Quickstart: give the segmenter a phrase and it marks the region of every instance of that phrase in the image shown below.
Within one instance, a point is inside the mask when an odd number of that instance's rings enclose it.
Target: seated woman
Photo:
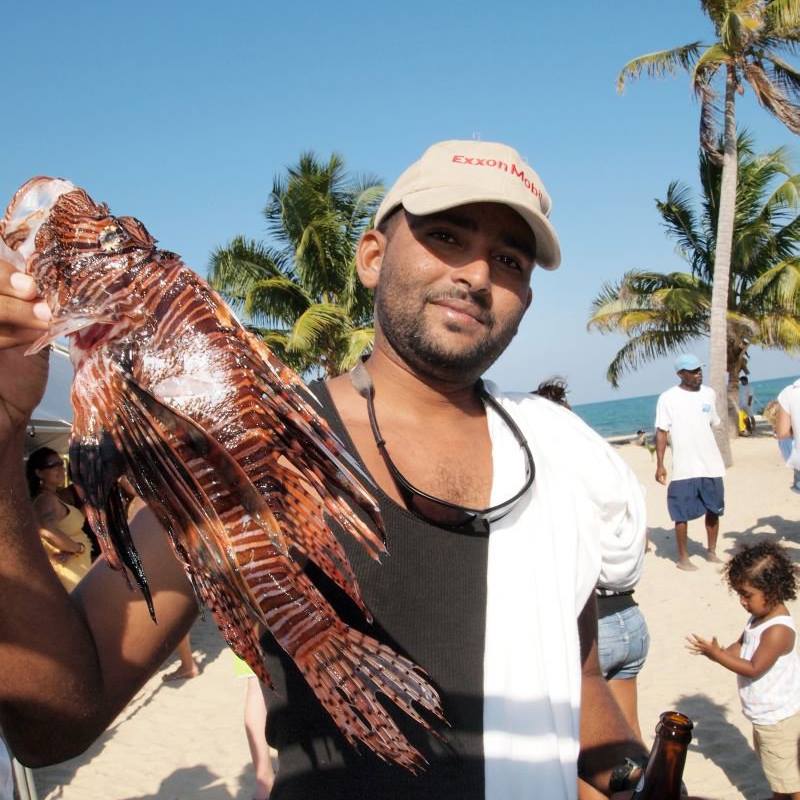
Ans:
[[[91,545],[82,528],[85,518],[81,511],[58,498],[57,491],[65,483],[65,469],[63,461],[56,451],[46,447],[38,449],[31,454],[26,464],[26,473],[29,489],[40,527],[40,535],[54,570],[67,591],[71,591],[91,567],[90,551]]]

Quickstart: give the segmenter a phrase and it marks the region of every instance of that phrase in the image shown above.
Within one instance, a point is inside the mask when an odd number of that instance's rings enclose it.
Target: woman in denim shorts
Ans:
[[[638,738],[642,738],[638,720],[637,677],[645,661],[648,652],[650,639],[646,621],[633,597],[633,589],[620,591],[598,587],[596,591],[598,611],[598,646],[600,666],[606,680],[626,719]]]

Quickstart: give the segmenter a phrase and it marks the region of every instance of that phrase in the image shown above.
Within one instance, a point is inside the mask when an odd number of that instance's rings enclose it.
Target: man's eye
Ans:
[[[508,255],[498,255],[495,259],[508,268],[520,271],[522,270],[522,267],[518,261],[514,258]]]
[[[431,232],[430,236],[438,241],[444,242],[450,244],[457,244],[456,238],[450,233],[446,231],[437,230]]]

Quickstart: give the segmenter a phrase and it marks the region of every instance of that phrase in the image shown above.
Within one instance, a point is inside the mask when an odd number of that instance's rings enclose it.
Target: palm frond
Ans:
[[[780,40],[784,33],[796,33],[800,28],[800,0],[771,0],[765,4],[764,12],[768,35]]]
[[[337,365],[337,369],[340,374],[353,368],[364,354],[368,353],[372,349],[374,342],[374,328],[370,327],[352,329],[346,336],[342,347]]]
[[[624,89],[626,80],[634,80],[645,74],[649,77],[662,77],[666,75],[674,75],[680,70],[688,71],[696,60],[702,46],[701,42],[694,42],[680,47],[646,54],[633,59],[623,66],[617,79],[617,90],[621,93]]]
[[[301,352],[316,349],[323,340],[341,336],[346,332],[349,326],[349,319],[345,310],[338,305],[322,303],[310,306],[297,319],[290,333],[287,346],[290,351]]]
[[[711,20],[714,25],[716,32],[719,33],[719,30],[724,21],[725,15],[728,9],[728,2],[725,0],[700,0],[700,5]]]
[[[771,64],[772,81],[787,96],[796,98],[800,97],[800,73],[785,61],[772,52],[766,52],[763,57]]]
[[[759,329],[757,335],[752,342],[763,347],[779,349],[794,354],[800,352],[800,318],[795,314],[783,314],[769,313],[759,318]]]
[[[693,273],[708,259],[707,245],[701,233],[698,229],[695,215],[690,202],[690,191],[688,187],[677,182],[673,181],[668,188],[666,197],[663,201],[656,199],[656,207],[661,215],[663,224],[669,236],[676,241],[680,253],[692,266]]]
[[[676,329],[667,331],[663,330],[651,331],[646,331],[630,339],[617,353],[612,360],[607,370],[606,377],[609,382],[614,388],[618,388],[621,378],[627,373],[635,370],[645,364],[686,349],[689,344],[697,338],[696,331]]]
[[[800,133],[800,106],[791,103],[779,87],[771,82],[762,66],[754,62],[746,62],[743,67],[744,75],[753,89],[760,104],[772,113],[794,133]]]
[[[268,320],[272,322],[279,322],[288,327],[296,318],[304,313],[314,301],[300,284],[284,276],[276,276],[253,283],[246,295],[244,309],[248,316],[256,320]]]
[[[800,309],[800,258],[794,257],[780,262],[762,273],[752,284],[750,288],[751,297],[762,299],[766,297],[771,298],[782,310],[798,313]]]
[[[728,5],[727,12],[719,29],[719,34],[722,44],[730,54],[741,54],[757,39],[758,33],[764,26],[763,0],[736,0]]]

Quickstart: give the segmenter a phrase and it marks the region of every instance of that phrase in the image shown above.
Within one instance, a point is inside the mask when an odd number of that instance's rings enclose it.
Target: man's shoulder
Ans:
[[[681,391],[679,386],[675,385],[663,391],[658,397],[658,402],[664,401],[668,401],[675,397],[677,393]]]
[[[519,425],[526,436],[535,436],[538,441],[558,440],[562,445],[566,445],[564,451],[569,452],[572,447],[610,446],[606,440],[585,422],[580,416],[570,409],[548,399],[532,393],[499,391],[495,385],[491,384],[487,387],[490,392],[512,416]]]

